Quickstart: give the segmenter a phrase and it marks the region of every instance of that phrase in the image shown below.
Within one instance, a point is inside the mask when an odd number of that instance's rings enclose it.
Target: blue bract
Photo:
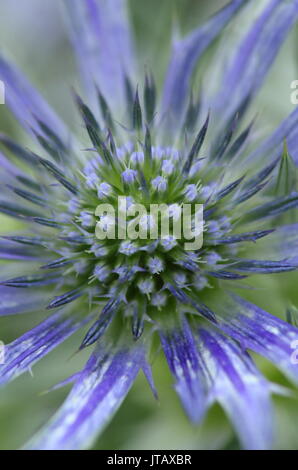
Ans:
[[[295,222],[298,200],[295,160],[298,146],[298,113],[297,109],[259,146],[255,145],[255,120],[244,126],[243,119],[298,14],[298,1],[270,0],[227,62],[217,92],[208,95],[203,88],[199,101],[193,99],[190,88],[195,67],[207,48],[244,5],[255,1],[234,0],[189,35],[174,42],[162,90],[157,90],[151,73],[140,79],[124,0],[65,0],[71,36],[85,87],[85,101],[74,91],[74,98],[86,132],[84,143],[73,135],[15,67],[4,58],[0,57],[0,78],[6,85],[6,101],[20,122],[40,145],[40,152],[34,153],[4,135],[0,138],[5,154],[0,154],[2,189],[0,211],[23,222],[24,232],[1,237],[0,256],[13,266],[18,276],[5,279],[2,270],[0,288],[0,315],[11,315],[48,309],[50,316],[36,327],[5,347],[5,361],[0,366],[0,385],[17,377],[78,329],[89,324],[86,335],[81,338],[78,350],[93,346],[90,358],[84,369],[62,383],[74,382],[73,388],[65,402],[49,423],[26,446],[35,449],[78,449],[90,446],[123,401],[140,370],[144,371],[152,389],[156,393],[148,358],[154,336],[158,336],[175,382],[175,389],[189,418],[198,424],[213,402],[218,401],[228,414],[244,448],[266,449],[272,445],[274,433],[270,395],[275,388],[257,369],[247,350],[252,350],[269,359],[297,384],[298,369],[291,359],[298,331],[295,326],[271,315],[233,292],[234,287],[245,286],[250,275],[290,272],[298,268],[298,226]],[[184,238],[171,233],[154,237],[97,237],[96,232],[103,234],[123,221],[97,209],[100,204],[117,209],[118,198],[126,201],[127,208],[165,204],[169,209],[171,228],[179,221],[184,205],[203,205],[203,246],[186,250]],[[132,217],[126,222],[134,225],[134,231],[159,228],[162,220],[144,212],[137,221]]]

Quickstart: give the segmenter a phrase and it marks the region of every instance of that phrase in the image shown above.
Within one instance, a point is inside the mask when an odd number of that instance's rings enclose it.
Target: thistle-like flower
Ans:
[[[37,326],[7,346],[4,364],[0,366],[0,385],[17,377],[73,333],[85,325],[87,332],[78,345],[78,351],[93,346],[93,351],[84,369],[63,383],[74,382],[71,393],[50,423],[33,438],[27,447],[37,449],[75,449],[89,446],[121,404],[140,370],[144,372],[155,395],[156,391],[148,357],[158,337],[175,382],[175,389],[189,418],[198,424],[213,402],[218,401],[228,414],[244,448],[267,448],[271,446],[274,432],[270,394],[279,389],[258,372],[248,350],[252,350],[270,360],[292,380],[298,384],[298,366],[291,361],[293,342],[298,339],[298,330],[294,325],[275,317],[235,293],[236,288],[247,287],[249,275],[291,272],[298,267],[298,248],[297,226],[294,219],[298,204],[293,157],[297,151],[297,109],[262,144],[256,144],[255,119],[245,126],[243,120],[279,49],[298,15],[298,1],[270,0],[227,63],[216,93],[211,94],[203,87],[198,102],[190,94],[190,82],[197,63],[207,48],[242,7],[249,2],[234,0],[202,26],[174,44],[160,100],[152,73],[146,72],[144,81],[139,78],[133,53],[124,0],[65,0],[73,43],[82,73],[86,92],[85,99],[72,92],[90,143],[79,142],[14,67],[4,59],[0,58],[0,79],[5,83],[7,104],[40,145],[40,151],[32,152],[2,134],[0,139],[6,154],[0,154],[2,186],[0,211],[23,222],[24,231],[3,237],[0,246],[1,257],[10,261],[1,276],[1,316],[46,309],[51,314]],[[184,206],[203,205],[202,245],[187,250],[185,237],[161,234],[161,219],[145,212],[128,216],[127,220],[98,211],[98,206],[118,209],[119,199],[129,208],[164,204],[168,209],[170,227],[181,219]],[[125,232],[125,237],[107,236],[120,229]],[[159,233],[155,239],[146,236],[154,227]],[[128,227],[136,236],[128,236]]]

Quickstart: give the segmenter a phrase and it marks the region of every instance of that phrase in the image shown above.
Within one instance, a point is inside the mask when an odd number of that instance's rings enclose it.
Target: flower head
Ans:
[[[225,408],[245,448],[266,448],[271,445],[273,428],[270,395],[273,387],[257,369],[247,349],[260,353],[280,367],[289,378],[298,382],[298,369],[291,362],[291,342],[298,338],[298,329],[235,294],[233,289],[245,285],[250,275],[290,272],[298,268],[297,224],[285,222],[286,213],[292,217],[298,201],[295,183],[282,186],[281,181],[289,181],[289,168],[293,162],[283,140],[286,136],[291,150],[297,140],[294,128],[298,118],[297,109],[273,135],[250,153],[249,149],[255,143],[254,122],[243,128],[243,117],[298,13],[298,1],[270,1],[228,65],[218,94],[198,108],[190,98],[189,83],[195,66],[206,48],[246,2],[234,0],[201,27],[176,43],[173,49],[161,99],[157,100],[153,75],[147,74],[142,88],[136,74],[124,0],[74,2],[66,0],[67,9],[74,23],[73,41],[82,70],[89,99],[85,101],[75,93],[75,101],[90,142],[87,153],[73,136],[69,146],[69,133],[61,122],[13,66],[0,58],[0,76],[8,85],[8,103],[21,122],[40,143],[38,155],[1,135],[2,145],[22,164],[16,165],[1,155],[3,177],[7,183],[0,206],[1,211],[24,222],[26,234],[5,236],[0,245],[2,258],[15,260],[20,276],[1,280],[0,316],[45,308],[51,312],[47,319],[8,346],[6,363],[0,366],[0,385],[20,374],[71,334],[87,324],[89,328],[78,346],[79,350],[95,345],[85,369],[70,379],[74,385],[69,397],[53,419],[28,445],[33,448],[81,448],[90,444],[123,400],[139,371],[144,370],[154,391],[148,358],[153,336],[158,336],[175,382],[175,388],[190,419],[199,423],[215,399]],[[132,213],[134,208],[162,205],[168,208],[170,228],[181,221],[185,204],[203,206],[203,246],[186,249],[187,236],[161,232],[153,239],[149,237],[150,230],[161,229],[162,217]],[[119,198],[126,201],[128,216],[126,220],[117,212]],[[98,214],[98,204],[106,204],[115,212]],[[125,230],[125,237],[117,237],[118,229]],[[102,38],[106,48],[99,50]],[[92,9],[92,20],[85,12]],[[196,223],[192,214],[190,225]]]

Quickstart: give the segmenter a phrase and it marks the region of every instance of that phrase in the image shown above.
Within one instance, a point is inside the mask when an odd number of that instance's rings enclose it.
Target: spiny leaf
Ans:
[[[41,269],[58,269],[72,263],[73,261],[67,258],[62,258],[55,260],[45,265],[41,266],[40,270]]]
[[[140,186],[142,190],[147,195],[149,195],[149,190],[146,178],[144,173],[140,167],[138,170],[138,175],[140,183]]]
[[[262,274],[260,273],[276,273],[287,272],[291,271],[296,270],[298,266],[284,260],[280,261],[256,260],[245,259],[241,259],[234,264],[234,268],[238,270],[243,271]]]
[[[43,225],[49,227],[58,229],[62,229],[63,227],[63,225],[55,220],[50,218],[39,217],[33,216],[35,217],[31,217],[32,221],[41,225]]]
[[[244,176],[242,176],[235,181],[228,185],[217,193],[214,198],[217,202],[219,201],[228,195],[237,188],[244,178]]]
[[[179,288],[169,283],[168,282],[167,287],[168,289],[174,297],[175,297],[182,303],[188,304],[189,302],[189,300],[187,296],[182,289]]]
[[[191,91],[188,107],[186,112],[185,121],[183,127],[184,128],[189,132],[193,132],[199,113],[200,107],[200,100],[199,98],[196,102],[194,99],[193,94]]]
[[[255,221],[264,218],[281,214],[287,211],[298,207],[298,193],[294,193],[288,196],[276,198],[275,200],[269,202],[255,208],[244,214],[243,213],[242,222],[246,222]]]
[[[247,127],[234,142],[231,146],[227,154],[227,158],[231,157],[232,158],[235,156],[247,140],[253,126],[254,120],[247,126]]]
[[[170,283],[166,284],[167,289],[169,289],[173,296],[177,298],[181,303],[186,305],[190,305],[199,313],[205,318],[212,322],[212,323],[216,323],[216,320],[214,312],[213,312],[204,304],[193,299],[189,296],[180,288]]]
[[[247,277],[246,275],[241,275],[233,272],[223,271],[208,271],[207,274],[215,278],[229,280],[239,280],[243,279]]]
[[[116,158],[117,156],[117,154],[115,142],[112,134],[110,129],[108,129],[108,139],[110,144],[110,148],[112,153]]]
[[[112,299],[106,304],[101,313],[99,318],[91,327],[88,331],[80,346],[79,351],[93,344],[103,335],[110,324],[114,316],[121,301],[120,299],[115,299],[117,300]]]
[[[236,205],[246,201],[265,188],[268,183],[268,181],[265,181],[265,182],[250,188],[249,190],[243,192],[238,196],[233,199],[233,203]]]
[[[32,190],[34,190],[40,192],[41,192],[41,188],[40,184],[25,176],[19,175],[17,175],[16,178],[19,182],[25,186],[26,186]],[[34,155],[35,161],[35,166],[36,164],[36,158]]]
[[[79,289],[75,289],[73,290],[68,292],[54,298],[50,303],[47,308],[47,309],[51,309],[60,307],[74,301],[84,294],[84,291]]]
[[[135,308],[134,311],[132,319],[132,333],[135,340],[137,340],[142,336],[144,329],[144,318],[142,314],[138,310],[138,308]]]
[[[111,112],[109,107],[104,97],[101,93],[99,89],[97,87],[97,94],[101,112],[103,118],[105,122],[107,128],[111,129],[111,131],[114,131],[114,125]]]
[[[56,148],[60,150],[63,155],[65,154],[67,150],[64,144],[57,134],[51,129],[47,126],[48,125],[39,119],[37,117],[36,119],[40,127],[43,132],[53,143],[56,147]]]
[[[223,136],[220,138],[218,140],[211,151],[211,158],[213,158],[217,160],[220,160],[224,155],[231,141],[237,127],[239,123],[239,112],[237,112],[231,119],[225,131],[223,132]]]
[[[144,150],[144,172],[148,178],[149,178],[151,174],[152,162],[152,149],[151,136],[150,131],[148,126],[146,125],[145,137]]]
[[[205,318],[212,322],[216,324],[217,322],[216,317],[213,311],[207,306],[204,303],[195,301],[191,299],[191,304],[197,311],[199,313]]]
[[[90,109],[74,91],[76,102],[88,133],[91,141],[93,145],[98,151],[101,150],[102,143],[101,130],[97,120],[94,115]]]
[[[115,166],[114,160],[102,137],[101,131],[99,125],[92,112],[89,108],[81,99],[78,95],[74,95],[76,96],[77,103],[84,121],[85,125],[91,141],[95,148],[109,165]]]
[[[243,186],[245,188],[253,188],[263,182],[272,172],[276,167],[279,161],[279,158],[278,158],[264,168],[254,176],[246,181]]]
[[[31,192],[20,189],[10,185],[6,186],[10,189],[16,194],[24,199],[28,200],[30,202],[39,206],[46,207],[48,207],[48,203],[45,199],[38,196]]]
[[[1,285],[9,287],[20,288],[28,288],[32,287],[43,286],[55,283],[59,280],[58,279],[57,277],[52,275],[42,276],[30,275],[28,276],[22,276],[3,281],[0,284]]]
[[[0,141],[8,150],[12,152],[13,155],[29,164],[35,164],[36,162],[35,156],[29,151],[25,149],[8,137],[2,134],[0,134]]]
[[[75,195],[77,194],[77,190],[73,184],[65,178],[61,170],[55,165],[51,162],[36,155],[36,158],[39,163],[52,175],[67,189],[73,194]]]
[[[88,106],[87,106],[76,92],[74,92],[75,99],[80,112],[86,126],[89,126],[95,130],[99,133],[100,133],[100,127],[93,113]]]
[[[189,172],[192,165],[194,159],[198,154],[200,150],[205,139],[206,133],[208,128],[210,115],[208,114],[207,118],[205,122],[200,130],[190,151],[190,152],[187,157],[186,162],[183,169],[183,173],[187,173]]]
[[[58,162],[66,159],[67,154],[67,150],[65,146],[59,137],[55,133],[55,132],[48,127],[47,124],[42,121],[35,116],[35,118],[39,126],[43,133],[43,134],[38,132],[34,129],[32,129],[42,147]]]
[[[146,73],[145,79],[144,94],[144,103],[146,118],[147,122],[150,123],[153,119],[155,110],[156,102],[156,88],[153,76],[154,75]]]
[[[279,196],[284,196],[289,194],[297,189],[297,169],[295,163],[289,153],[287,146],[286,141],[284,141],[284,148],[282,156],[280,160],[276,186],[275,190],[275,194]]]
[[[58,238],[61,240],[63,240],[69,242],[67,243],[79,244],[77,245],[86,244],[91,244],[91,240],[93,239],[89,238],[89,239],[82,235],[79,235],[75,236],[64,237],[62,236]]]
[[[0,201],[0,212],[4,213],[13,217],[17,218],[34,217],[39,215],[34,211],[18,205],[11,202],[5,201]]]
[[[209,241],[212,245],[229,244],[237,243],[245,241],[255,241],[268,235],[274,232],[274,228],[269,230],[261,230],[253,232],[243,233],[235,235],[228,236],[223,238],[216,239],[212,239]]]
[[[26,245],[39,246],[43,246],[48,242],[38,237],[33,237],[13,236],[3,236],[1,238],[18,243]]]
[[[139,99],[139,95],[138,90],[137,88],[136,92],[133,105],[133,128],[138,131],[140,131],[142,128],[142,111]]]
[[[60,162],[62,158],[62,154],[53,143],[42,135],[38,133],[33,129],[32,129],[38,141],[43,148],[55,161],[59,163]]]

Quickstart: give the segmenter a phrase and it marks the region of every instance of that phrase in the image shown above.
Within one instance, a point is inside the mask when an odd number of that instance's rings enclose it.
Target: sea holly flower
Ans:
[[[18,219],[25,226],[23,231],[3,236],[0,245],[1,258],[7,260],[7,269],[19,274],[8,278],[2,270],[0,316],[39,311],[48,315],[37,326],[5,347],[5,363],[0,366],[0,384],[4,385],[24,372],[77,330],[88,327],[77,350],[90,348],[90,358],[84,369],[60,384],[73,383],[72,391],[54,417],[26,446],[35,449],[76,449],[90,446],[123,401],[139,372],[143,370],[155,395],[149,353],[159,338],[185,412],[193,422],[199,423],[216,400],[220,403],[228,415],[244,448],[270,448],[274,433],[271,393],[279,389],[259,372],[249,352],[254,351],[273,362],[293,382],[298,383],[298,367],[291,361],[293,343],[298,337],[298,330],[294,323],[277,318],[235,292],[236,287],[247,286],[250,275],[267,275],[296,271],[298,266],[298,226],[295,222],[298,200],[295,160],[298,156],[297,109],[261,144],[255,140],[255,119],[245,128],[243,121],[283,42],[298,16],[298,1],[269,0],[226,64],[217,92],[211,96],[203,87],[198,104],[191,95],[191,81],[195,67],[206,50],[230,21],[237,21],[237,12],[255,1],[234,0],[190,34],[174,43],[162,90],[157,90],[152,73],[147,72],[144,81],[139,74],[133,44],[124,0],[65,0],[71,35],[85,87],[85,99],[74,93],[78,111],[86,130],[86,142],[79,142],[15,67],[4,58],[0,58],[0,79],[5,83],[7,103],[20,122],[41,147],[37,154],[1,134],[1,177],[3,182],[0,209],[2,213]],[[185,249],[184,239],[168,234],[153,240],[149,238],[123,239],[98,238],[96,232],[98,204],[107,202],[116,211],[119,196],[132,205],[166,204],[169,208],[172,225],[180,219],[184,204],[203,204],[203,246],[192,251]],[[101,215],[101,234],[108,230],[109,215]],[[142,229],[155,224],[143,215]],[[113,228],[124,221],[116,218]]]

